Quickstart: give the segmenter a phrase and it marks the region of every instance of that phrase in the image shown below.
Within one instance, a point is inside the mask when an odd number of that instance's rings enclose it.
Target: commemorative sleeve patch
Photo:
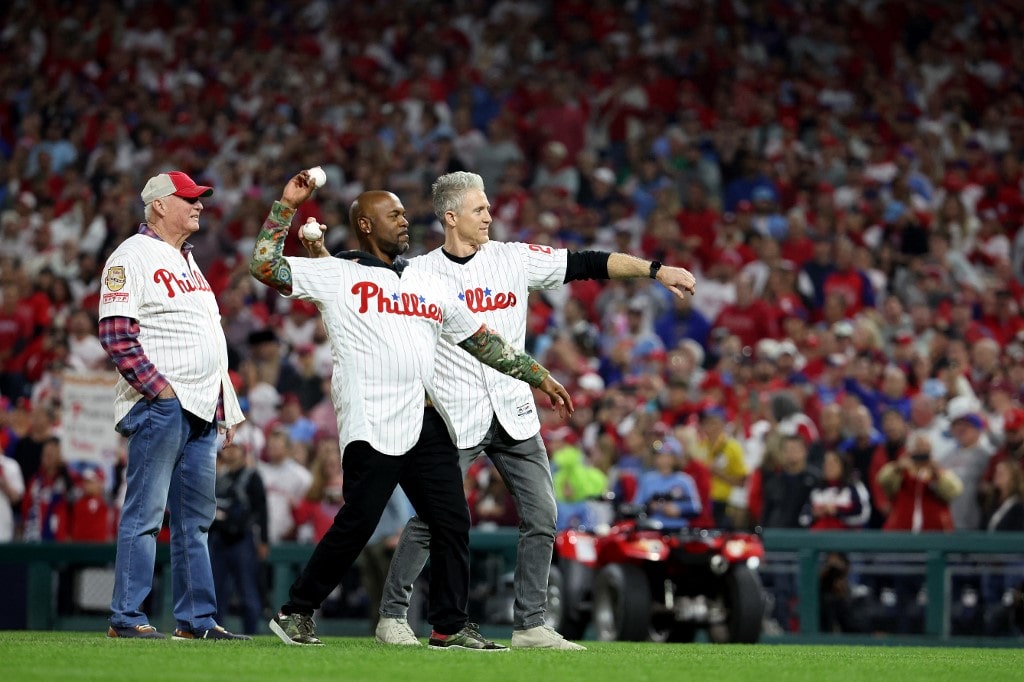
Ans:
[[[124,266],[112,266],[107,269],[104,279],[104,283],[108,290],[112,292],[117,292],[124,288],[126,281],[125,269]]]

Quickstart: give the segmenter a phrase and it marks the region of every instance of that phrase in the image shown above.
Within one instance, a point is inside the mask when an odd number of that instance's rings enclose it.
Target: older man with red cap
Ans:
[[[157,539],[166,506],[170,510],[171,576],[176,639],[249,639],[226,631],[213,620],[217,607],[206,535],[216,513],[215,484],[216,440],[219,427],[227,431],[227,442],[243,418],[228,371],[227,349],[216,298],[194,259],[187,238],[198,231],[203,198],[212,195],[211,187],[196,184],[185,172],[169,171],[150,178],[141,193],[146,221],[111,254],[103,270],[99,309],[101,343],[121,375],[115,390],[115,429],[128,439],[125,498],[119,523],[109,637],[163,639],[141,608],[152,587]]]

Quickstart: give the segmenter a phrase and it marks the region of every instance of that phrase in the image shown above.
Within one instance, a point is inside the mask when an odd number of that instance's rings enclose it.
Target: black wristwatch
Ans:
[[[653,260],[650,265],[649,277],[652,279],[656,279],[659,271],[662,267],[661,261]]]

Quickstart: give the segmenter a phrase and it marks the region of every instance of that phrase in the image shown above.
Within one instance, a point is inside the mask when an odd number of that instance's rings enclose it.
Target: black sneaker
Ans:
[[[218,624],[213,628],[205,630],[191,631],[179,629],[175,629],[172,639],[175,640],[251,640],[250,636],[242,634],[235,634],[228,631]]]
[[[291,614],[287,615],[279,613],[269,623],[269,628],[286,644],[304,646],[323,646],[322,641],[315,635],[315,625],[312,616],[301,614]]]
[[[109,638],[129,638],[152,639],[166,639],[165,635],[157,631],[156,628],[148,624],[122,627],[109,626],[106,635]]]
[[[428,643],[429,648],[438,649],[461,649],[479,651],[496,652],[509,651],[508,647],[496,643],[486,639],[477,630],[478,626],[473,623],[468,623],[458,633],[442,637],[433,631]]]

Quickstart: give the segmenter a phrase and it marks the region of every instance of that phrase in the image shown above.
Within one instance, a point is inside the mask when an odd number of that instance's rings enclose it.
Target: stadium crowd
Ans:
[[[527,348],[569,388],[579,407],[568,425],[542,417],[565,524],[586,513],[586,500],[609,490],[631,500],[662,453],[692,477],[703,503],[694,523],[736,526],[929,530],[1024,530],[1024,73],[1024,9],[1017,3],[628,0],[401,2],[14,2],[0,8],[0,236],[0,443],[5,453],[0,481],[0,540],[111,540],[120,471],[78,464],[58,438],[61,372],[110,369],[95,332],[103,260],[143,220],[136,190],[147,177],[174,167],[213,187],[193,253],[219,298],[235,384],[249,418],[236,436],[266,485],[269,542],[314,541],[339,505],[337,427],[329,396],[330,348],[314,307],[280,298],[247,274],[248,256],[272,195],[296,170],[321,165],[329,180],[297,216],[324,222],[331,251],[356,245],[343,222],[349,204],[365,188],[397,192],[409,211],[414,255],[437,247],[444,237],[429,205],[429,184],[441,173],[466,169],[483,175],[493,210],[492,239],[631,253],[688,268],[698,276],[697,295],[681,302],[649,281],[580,282],[532,297]],[[475,522],[517,526],[515,509],[496,472],[484,466],[466,480]]]

